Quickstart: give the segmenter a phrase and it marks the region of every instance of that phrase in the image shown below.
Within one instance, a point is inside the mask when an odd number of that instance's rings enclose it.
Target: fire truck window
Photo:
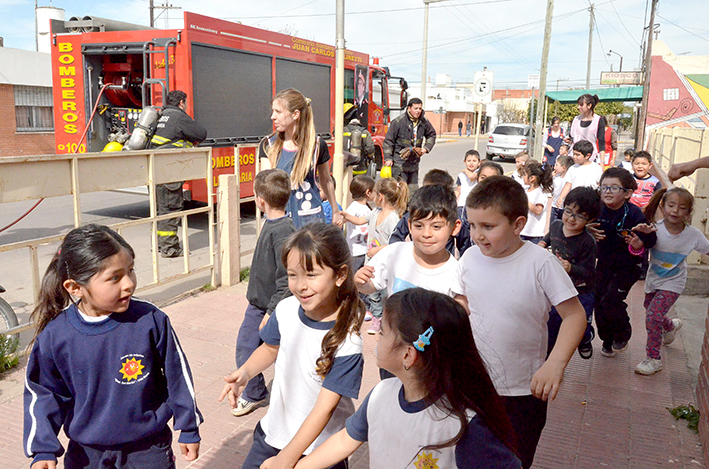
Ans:
[[[382,95],[382,89],[380,81],[377,80],[372,82],[372,102],[378,106],[383,108]]]
[[[40,87],[36,86],[14,85],[14,94],[16,121],[16,132],[39,132],[54,131],[53,114],[52,87]]]
[[[354,70],[345,69],[344,74],[345,72],[344,79],[344,101],[347,103],[354,103]]]

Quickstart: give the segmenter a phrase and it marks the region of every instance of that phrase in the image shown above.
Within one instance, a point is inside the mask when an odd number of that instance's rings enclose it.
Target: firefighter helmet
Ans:
[[[351,103],[345,103],[344,106],[344,124],[346,125],[354,118],[355,118],[357,111],[357,107],[355,106]]]
[[[123,145],[115,141],[111,142],[108,142],[102,151],[103,152],[110,152],[121,151],[123,147]]]

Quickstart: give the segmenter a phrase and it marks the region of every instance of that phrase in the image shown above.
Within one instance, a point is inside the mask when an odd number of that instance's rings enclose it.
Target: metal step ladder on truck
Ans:
[[[253,198],[253,180],[259,140],[272,132],[270,102],[275,93],[286,88],[295,88],[311,99],[317,134],[328,140],[332,153],[335,118],[335,48],[329,45],[191,13],[184,12],[184,29],[127,29],[125,24],[101,20],[87,25],[88,16],[78,22],[52,20],[53,44],[51,52],[53,83],[56,153],[100,152],[111,142],[125,143],[135,131],[149,133],[139,124],[144,109],[163,108],[168,91],[181,90],[187,94],[188,113],[208,129],[208,139],[200,145],[212,147],[214,187],[220,174],[234,174],[238,162],[242,202]],[[371,132],[376,148],[377,165],[381,166],[382,144],[390,120],[406,106],[406,80],[390,75],[388,68],[379,66],[377,57],[370,63],[369,55],[347,50],[345,56],[345,101],[356,105],[361,123]],[[183,187],[186,200],[206,202],[207,188],[203,181],[186,181]]]

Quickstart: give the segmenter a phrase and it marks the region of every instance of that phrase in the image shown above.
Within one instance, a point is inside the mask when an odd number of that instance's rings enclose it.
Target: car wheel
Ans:
[[[486,159],[489,160],[493,160],[494,155],[489,153],[486,153]]]

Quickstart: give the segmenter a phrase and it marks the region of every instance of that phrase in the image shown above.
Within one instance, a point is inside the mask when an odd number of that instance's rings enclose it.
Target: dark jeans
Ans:
[[[247,455],[241,469],[259,469],[262,463],[266,460],[279,454],[280,450],[269,445],[265,440],[265,434],[259,422],[256,427],[253,434],[253,444]],[[346,459],[330,467],[329,469],[348,469],[348,460]]]
[[[419,165],[413,166],[407,166],[405,167],[400,164],[394,163],[391,170],[392,172],[392,178],[397,179],[402,182],[406,182],[409,187],[410,194],[418,187],[418,181]]]
[[[523,240],[532,242],[534,244],[538,244],[543,238],[543,236],[536,237],[532,236],[520,235],[520,238]]]
[[[630,341],[632,330],[625,300],[630,290],[640,276],[640,268],[636,265],[623,268],[605,268],[599,265],[597,269],[595,314],[599,337],[603,342],[604,347],[610,348],[614,342]]]
[[[182,210],[184,204],[182,190],[182,182],[169,183],[156,185],[157,216]],[[180,217],[157,221],[158,241],[158,247],[162,252],[166,252],[171,249],[180,250],[180,243],[177,232],[180,222]]]
[[[244,318],[239,330],[237,338],[235,359],[237,367],[241,367],[249,358],[256,349],[263,343],[260,338],[259,333],[259,326],[265,315],[265,311],[261,310],[253,305],[249,304],[244,314]],[[253,402],[261,401],[268,396],[268,392],[263,374],[260,373],[250,380],[242,393],[242,397],[247,400]]]
[[[580,345],[590,344],[592,341],[595,335],[594,329],[592,323],[592,318],[595,300],[594,300],[595,296],[593,292],[587,292],[578,295],[578,298],[585,311],[587,320],[587,325],[586,330],[582,339]],[[562,320],[560,316],[554,307],[552,307],[547,324],[548,328],[548,347],[547,356],[548,356],[556,342],[561,324]]]
[[[533,461],[539,439],[546,422],[547,414],[547,402],[538,399],[531,395],[524,396],[502,396],[503,402],[512,426],[515,432],[518,454],[521,460],[524,469],[529,469]]]
[[[550,224],[554,221],[558,219],[561,220],[562,218],[563,212],[563,208],[552,207],[552,211],[550,217]]]
[[[115,447],[91,446],[81,444],[70,440],[64,460],[64,468],[69,469],[82,469],[95,468],[118,469],[146,468],[157,469],[174,469],[175,465],[173,452],[171,447],[172,439],[172,434],[169,428],[165,426],[165,429],[157,434],[142,439],[138,441]]]

